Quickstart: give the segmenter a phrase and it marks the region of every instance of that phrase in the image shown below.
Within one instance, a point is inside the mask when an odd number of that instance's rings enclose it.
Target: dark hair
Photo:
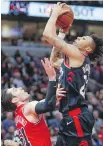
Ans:
[[[91,61],[94,61],[98,59],[103,56],[103,38],[96,36],[98,35],[93,34],[89,36],[94,40],[92,41],[94,41],[96,46],[94,52],[93,53],[88,55]]]
[[[11,93],[7,93],[7,89],[3,89],[5,90],[2,90],[1,95],[1,105],[3,110],[6,111],[12,111],[16,109],[16,105],[11,102],[11,101],[13,97]]]

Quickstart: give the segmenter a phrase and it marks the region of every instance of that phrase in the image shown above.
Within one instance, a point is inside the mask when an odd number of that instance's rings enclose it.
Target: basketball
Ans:
[[[70,11],[68,12],[67,12],[61,15],[57,18],[56,25],[57,27],[67,31],[70,26],[73,22],[74,18],[74,14],[72,8],[71,10],[71,6],[70,8],[66,3],[63,7],[64,10],[66,10],[66,9]]]

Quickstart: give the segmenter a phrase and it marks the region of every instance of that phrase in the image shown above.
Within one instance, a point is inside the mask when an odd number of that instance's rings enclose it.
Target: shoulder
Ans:
[[[70,57],[66,57],[64,60],[64,61],[67,65],[69,61],[69,67],[77,68],[82,66],[84,64],[85,60],[85,55],[84,57],[81,53],[81,57],[79,59]]]
[[[27,103],[23,108],[23,114],[26,115],[33,113],[36,114],[35,111],[35,107],[38,102],[39,101],[34,101]]]

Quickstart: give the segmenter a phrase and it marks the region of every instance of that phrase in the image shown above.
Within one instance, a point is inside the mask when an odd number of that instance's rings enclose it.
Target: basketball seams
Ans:
[[[62,23],[63,28],[65,28],[69,26],[69,25],[64,24],[61,20],[58,19],[58,21],[57,26],[59,22],[59,24]]]
[[[57,22],[57,25],[58,25],[58,23],[60,24],[61,22],[63,26],[63,28],[67,28],[70,24],[67,25],[63,21],[60,20],[60,18],[58,18],[58,20],[57,20],[58,22]],[[71,15],[68,15],[72,13],[68,13],[67,14],[65,13],[66,16],[69,16],[73,20],[73,17]],[[65,16],[64,16],[65,17]],[[65,19],[65,18],[64,19]]]
[[[74,15],[71,13],[64,13],[63,16],[64,14],[67,16],[72,17],[70,18],[75,19],[70,15]],[[58,20],[59,18],[60,17],[63,15],[60,16],[59,15]]]
[[[69,11],[64,13],[58,17],[56,22],[56,26],[63,29],[68,28],[73,22],[74,18],[74,14],[71,8],[70,8],[66,5],[64,5],[63,9],[65,10],[69,10]]]

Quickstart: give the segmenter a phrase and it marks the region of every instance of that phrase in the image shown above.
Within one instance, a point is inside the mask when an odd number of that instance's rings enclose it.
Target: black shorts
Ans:
[[[95,121],[92,114],[88,109],[89,108],[85,107],[83,108],[77,108],[73,110],[68,112],[68,116],[63,117],[63,118],[60,123],[59,135],[58,136],[56,146],[92,146],[91,138],[92,130],[92,129],[94,125],[94,121]]]
[[[73,138],[69,138],[66,136],[62,135],[58,135],[57,142],[56,141],[56,146],[93,146],[92,141],[90,137],[85,137],[79,138],[77,137]]]

